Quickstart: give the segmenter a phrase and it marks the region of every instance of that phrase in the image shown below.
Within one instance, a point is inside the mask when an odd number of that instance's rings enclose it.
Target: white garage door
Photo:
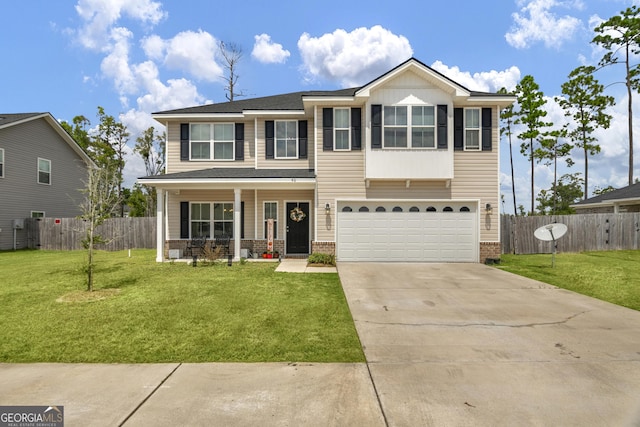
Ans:
[[[430,203],[422,201],[398,203],[388,202],[355,201],[338,203],[337,226],[337,257],[339,261],[411,261],[452,262],[477,262],[479,248],[477,202],[446,202]]]

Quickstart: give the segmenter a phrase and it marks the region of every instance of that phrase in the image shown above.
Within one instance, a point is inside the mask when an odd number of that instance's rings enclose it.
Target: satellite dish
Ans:
[[[534,235],[537,239],[544,241],[553,241],[558,239],[565,235],[568,229],[565,224],[557,223],[554,223],[542,226],[535,230]]]
[[[556,240],[560,238],[565,235],[568,229],[565,224],[558,223],[554,223],[539,227],[534,232],[534,236],[538,239],[542,241],[553,241],[552,263],[552,267],[556,267],[555,266]]]

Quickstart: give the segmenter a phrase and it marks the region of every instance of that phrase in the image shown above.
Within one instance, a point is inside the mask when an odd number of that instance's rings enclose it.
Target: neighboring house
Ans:
[[[80,214],[78,206],[82,198],[82,193],[78,190],[83,187],[88,165],[93,164],[85,153],[50,113],[27,113],[23,114],[0,114],[0,250],[27,248],[26,233],[21,220],[31,217],[74,217]]]
[[[570,206],[575,209],[577,214],[596,213],[612,213],[635,212],[640,212],[640,183],[637,183],[590,198]]]
[[[242,247],[261,254],[267,247],[267,224],[274,219],[274,249],[287,256],[306,255],[313,252],[334,253],[339,261],[416,261],[479,262],[500,256],[499,214],[499,110],[515,102],[514,96],[471,91],[415,59],[410,59],[362,87],[330,91],[306,91],[153,113],[155,119],[167,127],[167,174],[140,178],[138,182],[158,188],[158,261],[162,261],[171,249],[184,249],[189,239],[198,236],[231,235],[232,253],[239,259]]]

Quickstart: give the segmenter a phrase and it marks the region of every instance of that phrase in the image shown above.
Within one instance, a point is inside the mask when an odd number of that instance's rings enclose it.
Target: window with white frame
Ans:
[[[224,235],[231,237],[233,237],[234,214],[233,203],[213,203],[213,223],[214,237],[218,237]]]
[[[435,111],[433,106],[412,106],[411,123],[411,147],[416,148],[436,148],[435,137]]]
[[[408,122],[407,117],[407,106],[385,106],[383,112],[384,134],[384,148],[407,148],[407,126]]]
[[[190,151],[192,160],[234,160],[234,154],[235,140],[234,131],[235,127],[233,123],[195,124],[190,124]]]
[[[191,212],[190,216],[191,234],[191,238],[202,237],[211,237],[210,229],[211,230],[211,203],[191,203]]]
[[[275,121],[275,158],[287,159],[288,158],[298,158],[298,121]]]
[[[38,183],[42,184],[51,185],[51,161],[46,159],[38,158]]]
[[[465,150],[480,150],[481,146],[480,145],[480,108],[468,108],[464,110],[465,117],[464,118],[464,146]]]
[[[273,238],[277,239],[278,210],[278,202],[264,202],[264,238],[267,239],[267,228],[268,230],[267,221],[269,219],[273,219],[274,223]]]
[[[45,216],[45,212],[43,211],[31,211],[31,218],[44,218]]]
[[[350,108],[334,108],[334,150],[350,150]]]
[[[4,178],[4,166],[5,162],[4,155],[4,149],[2,148],[0,148],[0,178]]]

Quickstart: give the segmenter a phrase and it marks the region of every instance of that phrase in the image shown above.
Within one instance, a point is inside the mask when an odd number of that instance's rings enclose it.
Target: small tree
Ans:
[[[87,277],[87,291],[93,292],[94,274],[94,249],[96,244],[107,242],[97,233],[97,228],[108,218],[112,217],[116,208],[120,203],[120,194],[114,184],[118,182],[117,173],[114,164],[109,167],[104,167],[92,168],[88,171],[87,179],[85,186],[82,190],[85,196],[80,206],[81,214],[79,217],[85,221],[86,225],[86,233],[85,237],[82,241],[83,245],[87,251],[88,258],[86,267]]]
[[[576,212],[570,205],[579,201],[582,197],[582,186],[583,180],[579,177],[580,173],[574,174],[565,174],[559,180],[550,190],[541,190],[539,196],[537,197],[539,213],[545,215],[550,214],[571,214]]]

